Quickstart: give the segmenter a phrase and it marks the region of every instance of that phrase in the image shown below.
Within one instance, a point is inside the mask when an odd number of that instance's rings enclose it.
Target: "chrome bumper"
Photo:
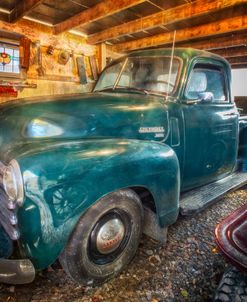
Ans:
[[[30,283],[34,280],[35,276],[35,270],[33,265],[30,260],[25,259],[21,260],[14,260],[0,259],[0,283],[17,284],[25,284]]]

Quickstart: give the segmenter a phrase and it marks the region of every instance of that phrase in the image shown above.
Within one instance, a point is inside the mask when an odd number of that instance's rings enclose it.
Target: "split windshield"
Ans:
[[[180,62],[176,57],[173,61],[171,73],[169,77],[170,63],[170,57],[157,57],[134,57],[126,58],[111,65],[103,71],[95,87],[94,91],[115,90],[120,91],[118,90],[139,91],[145,93],[171,94],[174,92],[177,80]]]

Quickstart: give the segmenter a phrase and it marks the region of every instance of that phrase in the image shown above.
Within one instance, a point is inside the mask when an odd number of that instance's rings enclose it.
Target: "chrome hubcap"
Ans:
[[[124,237],[125,233],[125,228],[123,223],[120,219],[116,218],[115,218],[108,221],[103,225],[101,227],[98,232],[96,239],[96,246],[98,250],[101,254],[106,254],[114,252],[119,246],[121,243]]]

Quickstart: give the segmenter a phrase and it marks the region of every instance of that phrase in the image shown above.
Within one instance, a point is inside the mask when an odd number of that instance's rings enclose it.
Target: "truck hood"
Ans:
[[[89,93],[91,94],[73,95],[62,97],[49,97],[43,98],[21,99],[11,103],[1,105],[0,132],[0,144],[1,158],[3,161],[8,160],[10,156],[15,150],[30,149],[30,144],[38,144],[46,142],[53,143],[64,141],[97,138],[151,139],[158,141],[164,141],[168,134],[168,111],[163,98],[149,95],[120,93]]]

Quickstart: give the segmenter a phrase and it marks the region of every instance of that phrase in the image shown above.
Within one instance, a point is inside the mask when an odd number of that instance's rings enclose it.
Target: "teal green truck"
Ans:
[[[229,64],[221,57],[204,51],[178,48],[137,51],[110,64],[102,73],[92,93],[88,94],[21,99],[0,105],[0,183],[0,282],[11,283],[28,283],[34,279],[36,270],[43,270],[58,260],[69,276],[77,282],[88,285],[99,284],[118,274],[131,260],[136,252],[142,232],[164,245],[168,227],[178,219],[178,214],[187,215],[195,214],[220,198],[226,193],[247,183],[247,118],[240,115],[231,95],[231,70]]]

